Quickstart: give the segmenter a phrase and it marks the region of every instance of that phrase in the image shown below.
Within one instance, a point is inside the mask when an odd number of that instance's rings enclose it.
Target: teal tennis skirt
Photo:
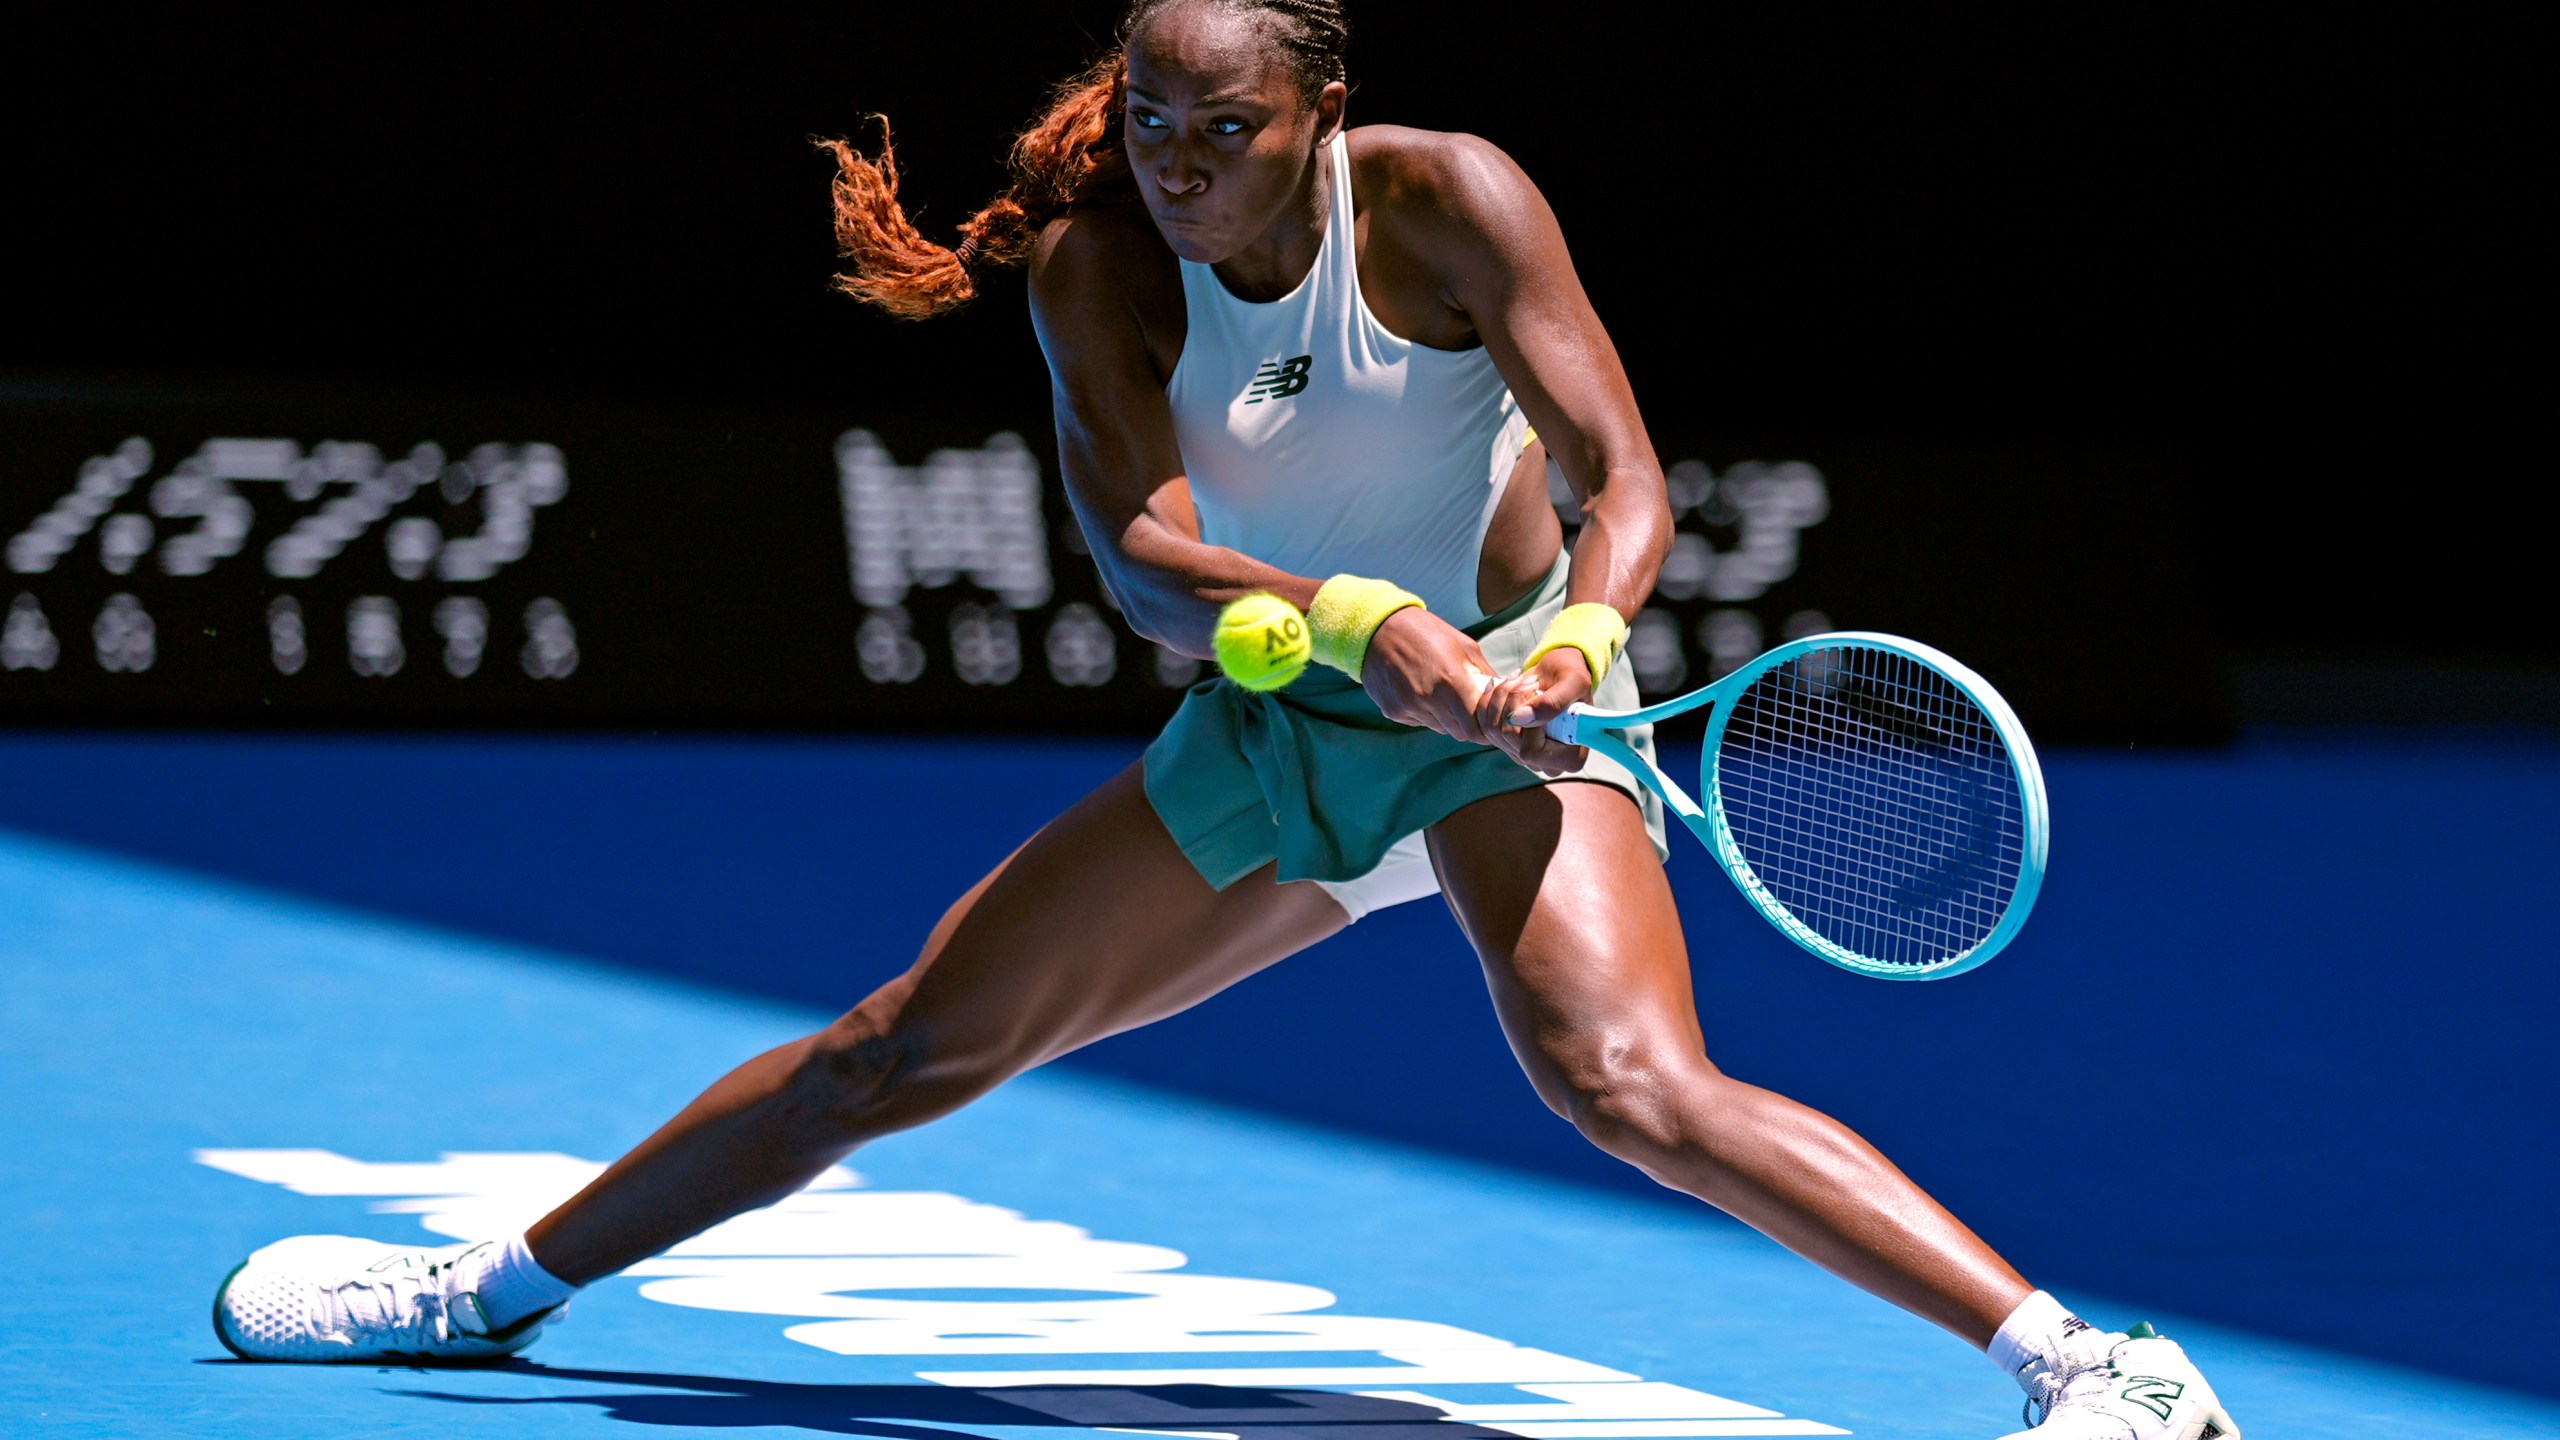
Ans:
[[[1318,881],[1353,914],[1437,892],[1420,832],[1479,799],[1547,783],[1592,782],[1614,785],[1639,803],[1658,856],[1669,853],[1659,800],[1618,763],[1593,753],[1577,775],[1550,778],[1525,768],[1501,751],[1386,720],[1359,684],[1330,668],[1315,666],[1284,690],[1258,694],[1219,677],[1194,686],[1144,757],[1145,793],[1171,835],[1205,880],[1218,890],[1276,860],[1279,881]],[[1517,671],[1565,604],[1570,558],[1562,556],[1543,582],[1512,605],[1466,629],[1500,672]],[[1631,666],[1621,663],[1603,680],[1593,701],[1599,708],[1630,709],[1640,704]],[[1651,759],[1653,738],[1648,727],[1623,732],[1630,744]]]

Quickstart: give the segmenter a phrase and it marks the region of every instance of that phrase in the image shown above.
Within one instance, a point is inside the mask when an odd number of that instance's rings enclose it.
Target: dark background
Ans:
[[[1552,197],[1666,452],[1766,436],[2134,453],[2178,490],[2166,525],[2194,525],[2214,629],[2237,658],[2543,666],[2555,658],[2524,576],[2541,545],[2518,507],[2543,478],[2520,415],[2543,285],[2524,268],[2523,91],[2501,74],[2518,41],[2493,21],[2365,9],[2295,24],[2121,9],[1885,15],[1788,6],[1703,14],[1371,3],[1354,11],[1354,119],[1476,131],[1511,150]],[[342,383],[602,407],[831,407],[932,433],[939,413],[1044,415],[1046,386],[1010,280],[963,316],[903,327],[827,294],[826,164],[805,141],[896,119],[912,207],[943,228],[992,191],[1010,129],[1110,30],[1116,5],[1081,1],[963,8],[727,7],[673,19],[600,6],[59,12],[0,69],[11,286],[0,306],[0,372],[49,378]]]

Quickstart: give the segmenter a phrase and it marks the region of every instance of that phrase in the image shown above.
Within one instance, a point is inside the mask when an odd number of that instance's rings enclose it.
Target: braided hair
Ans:
[[[1059,86],[1044,111],[1017,137],[1009,155],[1010,186],[959,227],[959,243],[947,248],[917,231],[897,199],[899,174],[885,117],[877,157],[867,157],[842,138],[817,141],[838,163],[832,189],[835,235],[846,268],[833,278],[836,288],[902,319],[922,319],[950,311],[976,296],[976,273],[1026,263],[1043,227],[1078,203],[1130,198],[1135,186],[1122,146],[1121,119],[1125,103],[1126,48],[1150,18],[1179,4],[1199,3],[1270,18],[1269,34],[1286,52],[1292,76],[1310,102],[1328,84],[1343,80],[1348,31],[1342,0],[1133,0],[1117,31],[1120,46]]]
[[[1227,10],[1273,17],[1276,39],[1286,50],[1303,98],[1310,101],[1328,84],[1347,79],[1343,60],[1349,34],[1341,0],[1212,0]],[[1125,53],[1137,32],[1150,17],[1184,0],[1134,0],[1117,33],[1121,50]]]

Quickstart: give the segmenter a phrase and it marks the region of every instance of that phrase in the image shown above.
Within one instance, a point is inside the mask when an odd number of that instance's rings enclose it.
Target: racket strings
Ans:
[[[1915,716],[1909,704],[1898,706],[1897,723],[1880,723],[1872,677],[1807,674],[1807,667],[1771,686],[1764,699],[1766,724],[1752,728],[1760,760],[1785,760],[1792,745],[1800,773],[1788,775],[1767,767],[1737,788],[1773,844],[1756,845],[1777,891],[1808,919],[1851,922],[1832,938],[1850,943],[1895,963],[1921,962],[1936,956],[1909,953],[1915,899],[1910,872],[1936,858],[1942,870],[1974,868],[1943,863],[1969,846],[1975,826],[1959,823],[1979,808],[1979,786],[1964,786],[1949,772],[1943,723],[1934,735],[1925,721],[1947,719],[1941,696]],[[1992,896],[1948,895],[1959,932],[1996,923],[1997,885]]]
[[[2025,822],[2013,761],[1995,723],[1955,683],[1910,657],[1879,649],[1840,646],[1813,652],[1761,675],[1733,704],[1716,765],[1717,800],[1737,849],[1768,895],[1814,933],[1845,951],[1890,966],[1930,966],[1961,956],[1990,935],[2007,911],[2024,864]]]

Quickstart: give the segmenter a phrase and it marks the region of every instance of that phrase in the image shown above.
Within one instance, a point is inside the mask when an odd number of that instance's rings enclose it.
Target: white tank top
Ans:
[[[1461,627],[1483,618],[1476,583],[1484,537],[1524,440],[1527,424],[1486,350],[1440,351],[1399,337],[1377,322],[1359,292],[1348,140],[1338,135],[1329,147],[1331,207],[1315,265],[1291,294],[1266,304],[1239,300],[1207,266],[1181,260],[1188,334],[1166,392],[1203,539],[1295,574],[1320,579],[1344,573],[1389,580],[1420,596],[1436,616]]]

